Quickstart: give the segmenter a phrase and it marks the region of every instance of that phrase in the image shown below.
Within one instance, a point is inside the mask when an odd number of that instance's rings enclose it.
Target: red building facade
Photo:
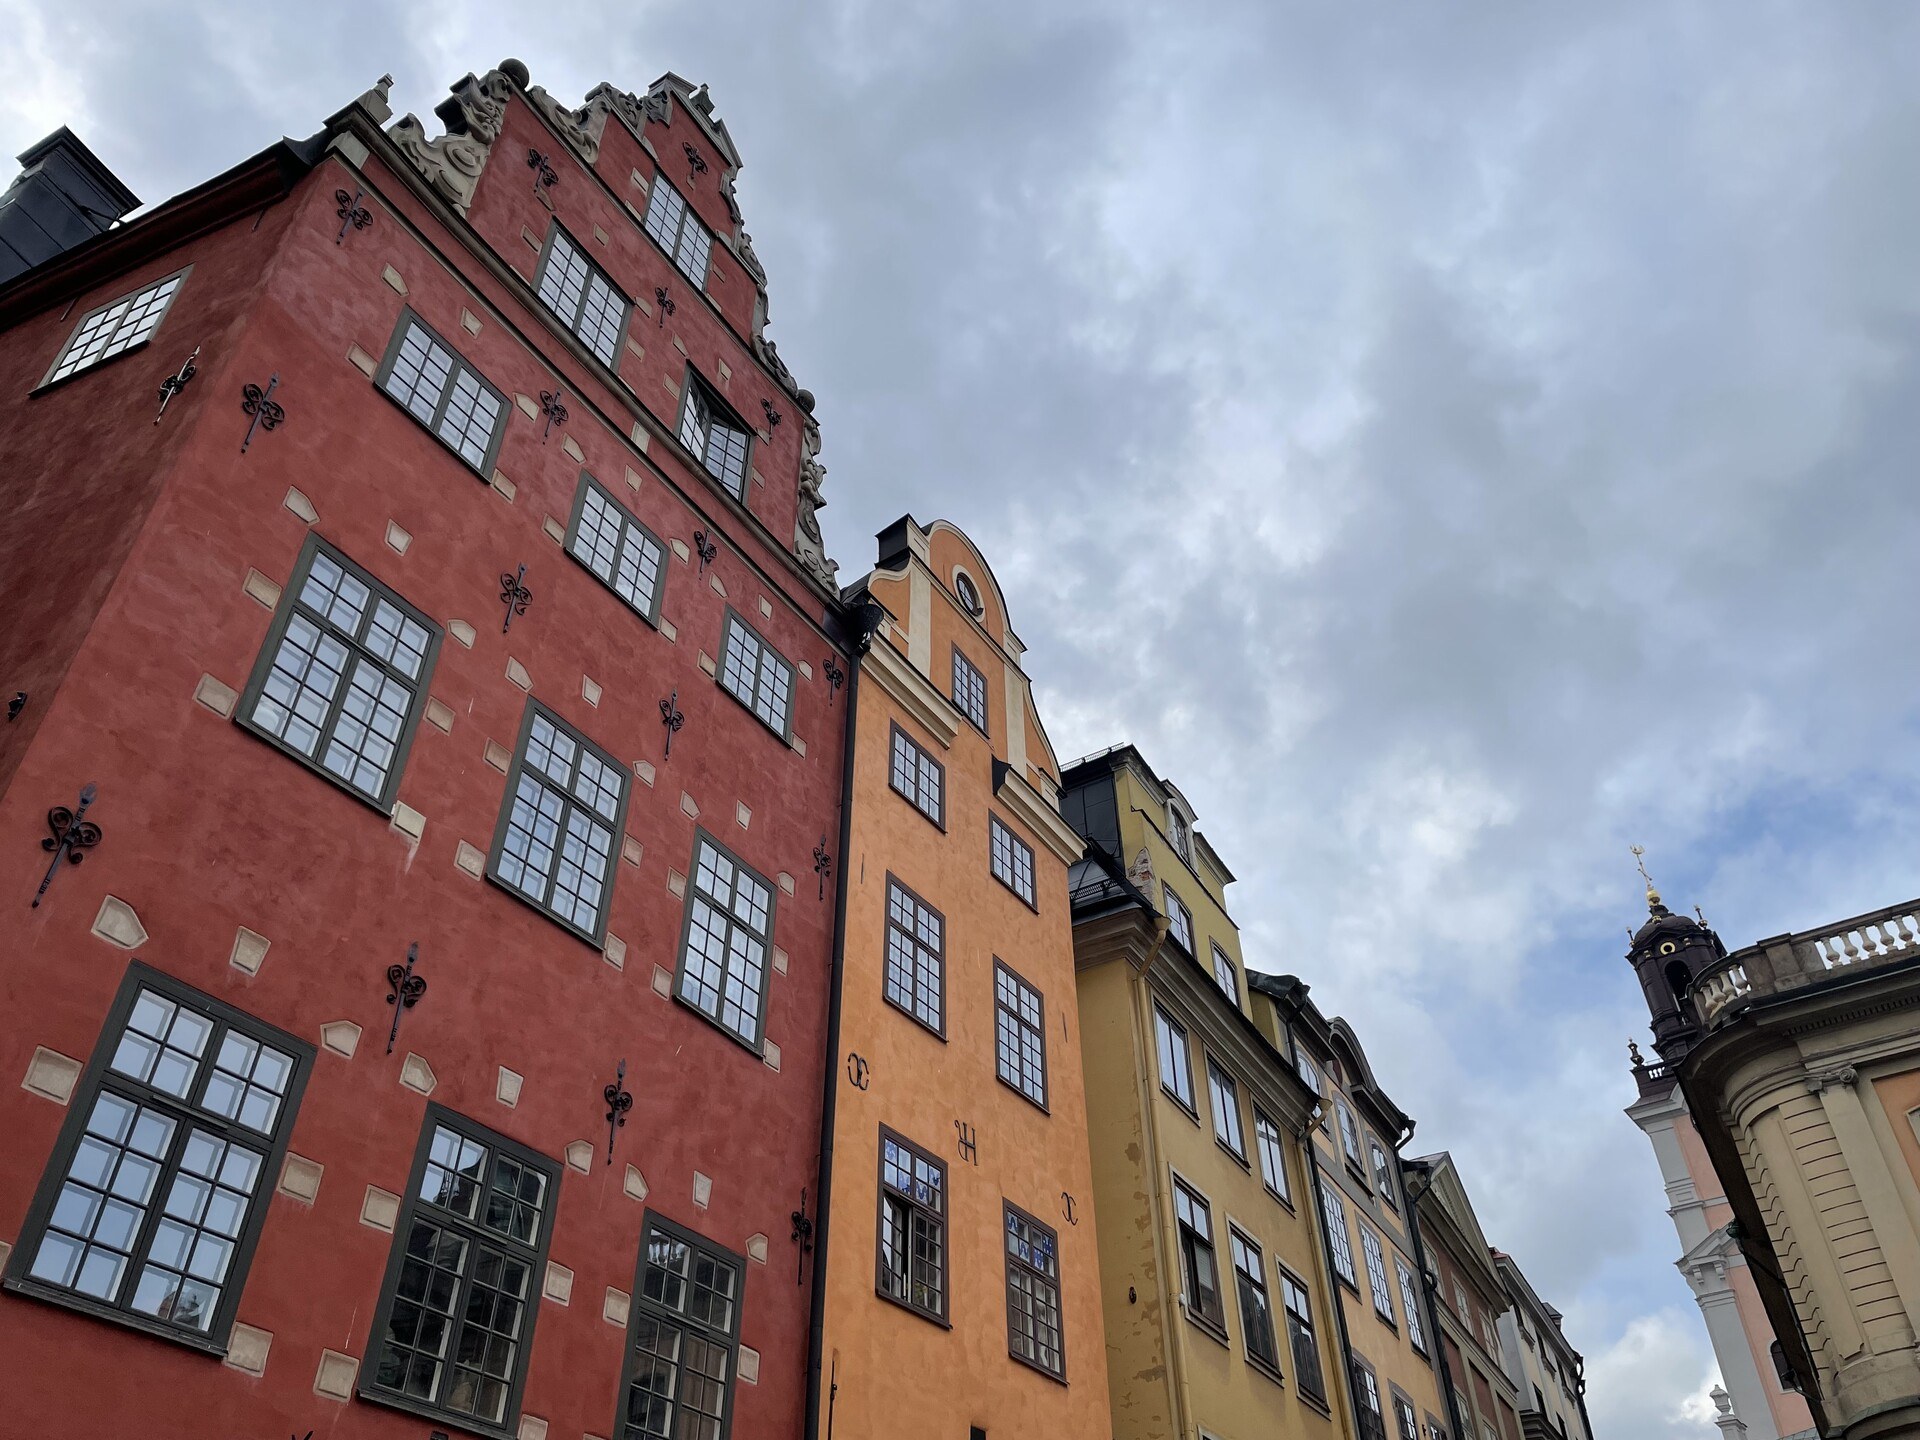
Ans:
[[[846,641],[813,513],[820,502],[813,407],[764,339],[766,284],[731,197],[736,151],[704,92],[668,74],[641,97],[601,87],[570,111],[508,63],[453,88],[439,139],[370,90],[309,141],[285,144],[0,286],[0,558],[16,600],[0,644],[0,690],[19,701],[0,731],[0,851],[17,908],[0,968],[0,1117],[0,1333],[7,1435],[275,1436],[782,1436],[803,1426],[811,1260],[795,1237],[816,1177],[843,790]],[[161,406],[162,380],[195,371]]]

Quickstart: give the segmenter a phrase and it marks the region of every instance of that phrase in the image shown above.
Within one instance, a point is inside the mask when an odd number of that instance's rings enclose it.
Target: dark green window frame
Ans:
[[[730,606],[726,614],[715,677],[721,689],[744,707],[767,728],[783,740],[791,741],[796,684],[794,664]],[[762,708],[762,691],[771,679],[781,702],[779,723],[775,723]],[[743,695],[735,686],[735,636],[743,636],[738,648],[740,680],[749,693]],[[752,660],[752,675],[745,675],[746,660]]]
[[[106,1016],[98,1041],[69,1102],[67,1114],[18,1237],[3,1283],[6,1291],[44,1301],[208,1353],[224,1355],[257,1242],[269,1212],[315,1052],[311,1045],[138,961],[132,961]],[[103,1094],[109,1093],[144,1110],[163,1112],[172,1122],[132,1237],[125,1267],[116,1287],[125,1296],[109,1301],[33,1277],[31,1273],[63,1191],[76,1176],[75,1160]],[[220,1281],[221,1293],[204,1332],[131,1309],[144,1264],[156,1259],[155,1245],[175,1183],[182,1180],[189,1139],[196,1133],[240,1142],[261,1156],[245,1215]],[[211,1021],[184,1097],[110,1068],[127,1041],[128,1024],[144,991]],[[228,1035],[282,1052],[293,1060],[269,1134],[202,1108]],[[195,1226],[206,1228],[214,1195],[202,1197]],[[124,1169],[120,1154],[110,1162]]]
[[[542,250],[534,281],[535,294],[543,306],[597,358],[611,370],[618,371],[622,347],[627,334],[632,308],[629,298],[603,267],[595,262],[581,243],[556,220],[552,220]],[[570,314],[557,307],[562,295],[550,292],[548,282],[554,278],[555,251],[562,244],[581,267],[583,276],[578,297],[569,304]],[[618,310],[604,354],[596,338],[582,331],[596,298],[593,285],[596,279]],[[608,334],[602,326],[593,327],[598,334]],[[564,275],[557,279],[562,287],[567,283]],[[564,266],[569,258],[563,254],[560,263]]]
[[[689,1398],[690,1375],[721,1390],[723,1407],[719,1417],[718,1440],[731,1436],[737,1394],[739,1341],[747,1269],[745,1257],[650,1209],[645,1214],[629,1310],[625,1354],[613,1434],[626,1440],[694,1432],[678,1429],[683,1403]],[[651,1287],[661,1294],[650,1293],[649,1278],[657,1270],[671,1274],[653,1263],[656,1236],[664,1244],[682,1244],[689,1250],[689,1274],[683,1279],[684,1291],[692,1294],[700,1261],[732,1271],[731,1317],[724,1327],[695,1317],[689,1304],[673,1305],[665,1300],[665,1283]],[[656,1415],[664,1405],[666,1431],[634,1425],[635,1388],[666,1363],[674,1369],[666,1393],[654,1388],[640,1391],[641,1404],[652,1403]],[[702,1374],[688,1364],[686,1339],[725,1351],[725,1377]],[[675,1327],[682,1342],[669,1362],[655,1352],[642,1356],[641,1346],[648,1325]],[[696,1409],[695,1413],[712,1419],[710,1411]]]
[[[568,523],[565,552],[644,621],[658,629],[668,572],[667,547],[658,535],[639,520],[589,472],[583,469]],[[654,576],[649,604],[644,609],[620,588],[619,577],[628,565],[643,575],[650,559]],[[610,574],[602,574],[595,562],[606,548],[593,542],[605,540],[608,522],[618,522],[619,532],[609,563]],[[598,497],[597,519],[588,518],[589,496]],[[590,527],[584,532],[583,521]]]
[[[771,962],[778,895],[774,884],[703,828],[697,828],[686,884],[687,888],[673,987],[674,999],[756,1054],[764,1054],[766,1017],[771,989]],[[757,1007],[751,1036],[727,1020],[729,985],[736,983],[753,985]],[[707,886],[701,857],[708,848],[732,870],[724,896]],[[694,976],[688,968],[697,920],[701,943],[702,973]],[[755,928],[753,920],[757,900],[765,902],[764,928]],[[689,985],[714,992],[714,1008],[710,1010],[697,990],[689,994]],[[710,946],[717,943],[724,958],[717,960]],[[758,888],[758,895],[742,886],[743,880]],[[718,965],[717,977],[707,966]]]
[[[440,626],[330,542],[310,531],[274,614],[251,675],[234,712],[234,723],[384,814],[391,814],[404,768],[419,725],[443,637]],[[353,669],[343,673],[327,707],[312,757],[261,723],[255,716],[278,663],[289,628],[297,620],[345,644]],[[336,736],[343,719],[362,723],[346,712],[362,664],[411,692],[411,700],[393,747],[392,759],[379,793],[368,792],[328,767],[322,757],[328,742]],[[350,633],[302,597],[317,560],[323,556],[371,591],[366,612]],[[375,635],[380,601],[429,633],[416,678],[366,643]]]
[[[597,948],[605,943],[615,877],[625,837],[625,825],[633,778],[628,768],[549,707],[529,697],[505,786],[499,818],[488,856],[486,874],[498,887]],[[591,928],[555,907],[555,896],[568,861],[562,843],[576,814],[585,815],[588,824],[610,829],[607,851],[598,879],[599,895]],[[558,799],[560,828],[538,898],[504,874],[506,867],[526,864],[525,857],[508,853],[508,844],[514,832],[528,830],[521,820],[536,815],[538,801]],[[528,769],[529,742],[539,721],[576,747],[570,771],[575,780],[564,785],[539,767]],[[619,777],[619,794],[611,818],[588,802],[572,787],[581,781],[583,761],[590,758]]]
[[[375,389],[410,417],[463,464],[475,472],[482,483],[490,483],[513,406],[506,394],[491,382],[471,362],[410,307],[403,308],[380,365],[372,379]],[[409,333],[415,328],[449,357],[449,371],[439,385],[430,416],[423,416],[389,390],[388,385]],[[479,460],[467,456],[442,433],[462,375],[470,377],[475,387],[493,398],[495,405],[488,441]]]
[[[544,1291],[545,1273],[560,1185],[560,1166],[553,1160],[443,1106],[429,1102],[396,1224],[388,1261],[355,1392],[363,1399],[499,1440],[516,1440],[527,1368]],[[500,1422],[493,1423],[435,1400],[420,1399],[378,1381],[402,1275],[411,1257],[409,1249],[415,1222],[437,1225],[465,1241],[469,1257],[485,1244],[509,1259],[526,1263],[528,1279],[513,1369]],[[537,1230],[531,1243],[524,1243],[476,1218],[471,1220],[425,1199],[423,1189],[436,1135],[443,1129],[490,1151],[482,1198],[492,1199],[503,1158],[523,1180],[529,1171],[545,1179]],[[459,1284],[450,1297],[451,1319],[445,1350],[450,1371],[462,1328],[472,1322],[469,1309],[477,1258],[470,1258],[459,1273]]]

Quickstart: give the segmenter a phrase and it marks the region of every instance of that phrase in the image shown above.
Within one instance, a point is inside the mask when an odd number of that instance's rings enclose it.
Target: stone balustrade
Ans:
[[[1914,900],[1832,924],[1815,931],[1780,935],[1733,953],[1694,979],[1693,996],[1703,1023],[1710,1027],[1737,1000],[1776,994],[1824,979],[1837,971],[1876,967],[1920,957],[1920,900]]]

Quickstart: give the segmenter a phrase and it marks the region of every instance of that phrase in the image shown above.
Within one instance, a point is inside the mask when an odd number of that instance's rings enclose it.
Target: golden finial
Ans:
[[[1646,896],[1650,909],[1658,906],[1663,902],[1644,864],[1644,847],[1634,844],[1629,847],[1636,858],[1637,867],[1646,883]]]

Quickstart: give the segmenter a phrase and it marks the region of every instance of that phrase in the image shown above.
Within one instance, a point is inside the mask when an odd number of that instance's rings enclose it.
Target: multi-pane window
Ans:
[[[618,504],[591,476],[583,471],[569,527],[566,547],[569,553],[646,620],[655,621],[660,607],[665,550],[659,539]]]
[[[1362,1164],[1358,1126],[1352,1111],[1343,1099],[1336,1097],[1336,1102],[1342,1147],[1347,1160],[1357,1168]]]
[[[886,930],[885,999],[937,1034],[944,1034],[944,917],[889,875]]]
[[[1401,1395],[1395,1394],[1392,1398],[1395,1415],[1398,1427],[1398,1440],[1420,1440],[1418,1421],[1412,1405]]]
[[[1193,926],[1191,912],[1169,885],[1163,883],[1163,893],[1170,937],[1190,955],[1194,953]]]
[[[497,450],[508,408],[505,397],[413,314],[404,313],[383,366],[375,378],[378,386],[475,470],[486,476]]]
[[[1376,1140],[1369,1136],[1369,1151],[1374,1177],[1375,1187],[1386,1205],[1394,1209],[1398,1208],[1395,1188],[1392,1175],[1392,1169],[1386,1149]]]
[[[1390,1284],[1380,1240],[1374,1231],[1362,1220],[1359,1227],[1373,1304],[1378,1314],[1389,1324],[1394,1324],[1394,1311]]]
[[[1456,1279],[1454,1283],[1455,1308],[1462,1322],[1470,1326],[1472,1317],[1470,1304],[1464,1286]]]
[[[644,225],[646,231],[674,261],[676,265],[697,288],[704,289],[708,273],[712,240],[708,230],[664,176],[657,174],[653,183]]]
[[[1361,1440],[1386,1440],[1385,1426],[1377,1380],[1372,1370],[1356,1358],[1353,1362],[1351,1371],[1356,1412]]]
[[[147,342],[156,330],[185,279],[186,270],[148,284],[83,316],[42,383],[50,384],[109,360]]]
[[[946,1220],[944,1164],[882,1126],[880,1164],[881,1194],[877,1283],[879,1293],[937,1321],[946,1320]]]
[[[891,729],[891,748],[889,774],[890,786],[934,824],[944,827],[944,769],[936,759],[895,724]]]
[[[1357,1278],[1344,1205],[1338,1194],[1322,1180],[1319,1188],[1328,1232],[1333,1264],[1338,1277],[1357,1290]]]
[[[1239,1001],[1239,993],[1236,969],[1231,959],[1219,945],[1215,944],[1211,947],[1213,971],[1216,982],[1226,996],[1237,1005]]]
[[[744,1269],[739,1257],[670,1222],[649,1214],[630,1308],[627,1367],[617,1428],[622,1440],[718,1440],[729,1432]]]
[[[1057,1233],[1008,1202],[1004,1207],[1006,1235],[1006,1271],[1010,1354],[1056,1378],[1064,1378],[1064,1356]]]
[[[728,611],[719,676],[722,687],[742,703],[779,736],[787,737],[790,722],[793,687],[793,669],[789,661],[771,646],[738,615]]]
[[[1289,1341],[1297,1382],[1302,1392],[1324,1403],[1325,1391],[1310,1297],[1304,1283],[1282,1271],[1281,1286]]]
[[[1426,1344],[1414,1276],[1406,1261],[1396,1254],[1395,1261],[1402,1305],[1409,1340],[1416,1350],[1426,1354]]]
[[[952,652],[952,697],[956,705],[974,726],[984,734],[988,729],[988,709],[986,676],[956,645]]]
[[[688,891],[686,925],[676,986],[677,997],[757,1051],[760,1045],[766,998],[766,968],[772,933],[774,899],[771,885],[703,833],[697,838]]]
[[[997,817],[989,815],[990,846],[990,868],[994,877],[1014,892],[1029,906],[1035,906],[1034,850]]]
[[[558,1170],[550,1162],[472,1122],[431,1106],[412,1187],[395,1229],[394,1246],[361,1386],[363,1396],[497,1428],[512,1428],[535,1321]]]
[[[706,383],[690,371],[687,376],[678,437],[712,475],[738,500],[745,501],[748,473],[749,430],[738,420]]]
[[[15,1255],[12,1277],[31,1292],[123,1317],[148,1329],[198,1342],[224,1342],[312,1057],[312,1048],[138,964],[131,968],[70,1114]]]
[[[601,270],[589,259],[557,224],[551,229],[536,288],[540,301],[608,366],[615,369],[627,311],[625,299]]]
[[[442,633],[437,626],[318,537],[309,536],[236,714],[240,723],[384,810],[392,805],[404,756],[414,733]]]
[[[1230,1225],[1229,1236],[1240,1312],[1247,1353],[1250,1360],[1276,1374],[1280,1367],[1273,1313],[1265,1279],[1263,1257],[1259,1246]]]
[[[1324,1098],[1322,1078],[1318,1067],[1307,1053],[1296,1045],[1295,1052],[1295,1065],[1297,1073],[1316,1098]],[[1324,1132],[1328,1127],[1325,1111],[1323,1107],[1318,1120],[1319,1128]]]
[[[1236,1082],[1210,1055],[1207,1062],[1209,1098],[1215,1138],[1235,1156],[1244,1160],[1246,1156]]]
[[[1290,1192],[1280,1131],[1276,1123],[1256,1107],[1254,1114],[1256,1145],[1263,1180],[1267,1187],[1277,1198],[1290,1203]]]
[[[489,862],[490,876],[596,945],[603,939],[627,796],[628,774],[624,766],[538,704],[530,700]]]
[[[1169,839],[1175,851],[1183,861],[1192,864],[1191,828],[1184,815],[1176,808],[1169,806]]]
[[[1193,1084],[1187,1033],[1183,1028],[1156,1005],[1154,1012],[1160,1083],[1163,1089],[1190,1112],[1194,1110]]]
[[[1047,1105],[1044,1016],[1042,995],[1001,962],[994,962],[997,1072],[1000,1079],[1044,1109]]]
[[[1225,1330],[1225,1320],[1208,1202],[1183,1182],[1175,1180],[1174,1199],[1186,1303],[1190,1315],[1217,1330]]]

